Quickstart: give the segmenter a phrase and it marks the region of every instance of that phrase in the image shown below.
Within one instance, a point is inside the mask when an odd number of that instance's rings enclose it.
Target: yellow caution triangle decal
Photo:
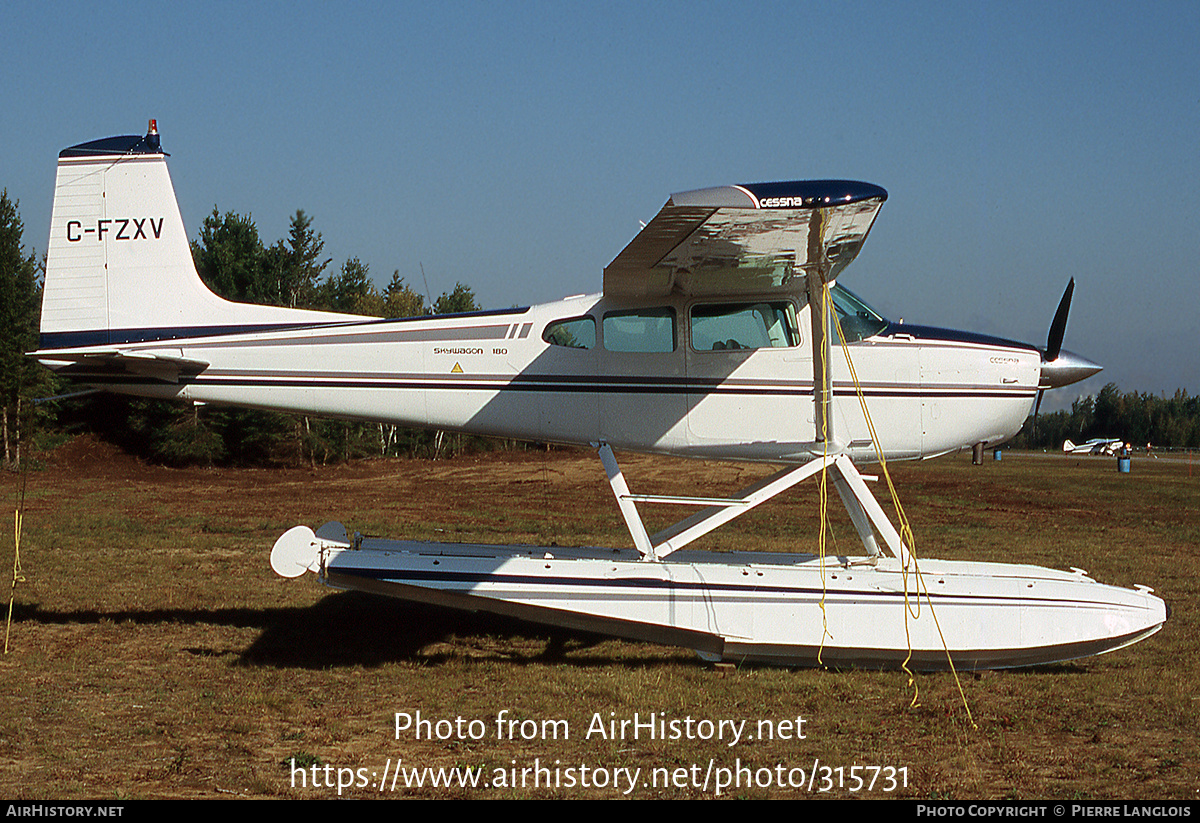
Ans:
[[[463,370],[457,361],[454,366],[451,370],[451,373],[462,374]]]

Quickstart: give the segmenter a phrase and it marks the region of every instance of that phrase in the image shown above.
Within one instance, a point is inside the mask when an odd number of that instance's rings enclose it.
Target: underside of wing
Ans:
[[[815,268],[827,282],[834,279],[857,255],[887,194],[881,187],[853,181],[825,180],[727,186],[673,194],[659,213],[604,270],[604,295],[622,298],[659,297],[675,292],[690,295],[735,295],[804,289],[804,271]]]

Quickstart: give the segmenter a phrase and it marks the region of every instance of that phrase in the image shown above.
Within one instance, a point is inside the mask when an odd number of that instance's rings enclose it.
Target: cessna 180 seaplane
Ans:
[[[1167,607],[1150,589],[1104,586],[1080,571],[989,563],[916,560],[868,488],[854,463],[933,457],[979,443],[999,443],[1017,432],[1043,390],[1080,380],[1099,367],[1060,349],[1070,295],[1065,294],[1045,349],[992,337],[888,322],[836,282],[861,248],[887,194],[876,185],[836,180],[725,186],[676,194],[603,271],[603,293],[528,307],[461,315],[387,320],[228,302],[212,294],[198,278],[154,121],[148,134],[96,140],[66,149],[59,156],[37,360],[83,384],[118,392],[596,447],[631,536],[632,549],[443,544],[350,537],[339,524],[290,529],[272,549],[272,568],[290,578],[311,570],[329,585],[695,649],[703,658],[794,664],[983,668],[1023,666],[1099,654],[1139,641],[1162,628]],[[808,477],[831,478],[863,545],[862,557],[686,550],[700,536]],[[614,454],[623,451],[782,464],[780,472],[725,500],[631,493]],[[659,534],[648,534],[637,508],[646,502],[694,505],[699,511]],[[916,597],[933,608],[912,619]]]

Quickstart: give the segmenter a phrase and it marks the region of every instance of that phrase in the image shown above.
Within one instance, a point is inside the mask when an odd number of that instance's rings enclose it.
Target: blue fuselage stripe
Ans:
[[[722,584],[709,581],[696,582],[651,578],[606,578],[602,579],[568,576],[551,576],[497,573],[492,571],[474,572],[434,571],[358,568],[331,568],[330,571],[349,576],[400,584],[429,587],[439,584],[449,586],[476,586],[482,584],[510,585],[527,587],[544,592],[555,588],[568,587],[609,591],[616,589],[653,595],[683,591],[723,594],[751,593],[758,596],[762,594],[853,597],[859,599],[901,600],[913,594],[900,591],[881,591],[877,589],[855,589],[843,591],[815,586],[787,586],[755,584]],[[1064,604],[1095,605],[1094,601],[1056,598],[1017,597],[985,594],[952,594],[929,592],[928,597],[944,601],[1001,601],[1031,605]]]

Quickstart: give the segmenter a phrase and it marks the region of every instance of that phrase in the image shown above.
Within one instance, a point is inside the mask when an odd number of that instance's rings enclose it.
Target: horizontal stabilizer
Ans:
[[[58,350],[34,352],[29,355],[52,367],[58,364],[57,373],[85,382],[91,377],[95,378],[133,375],[171,383],[178,383],[181,376],[195,376],[210,366],[207,362],[191,358],[159,352],[93,349],[89,350]]]

